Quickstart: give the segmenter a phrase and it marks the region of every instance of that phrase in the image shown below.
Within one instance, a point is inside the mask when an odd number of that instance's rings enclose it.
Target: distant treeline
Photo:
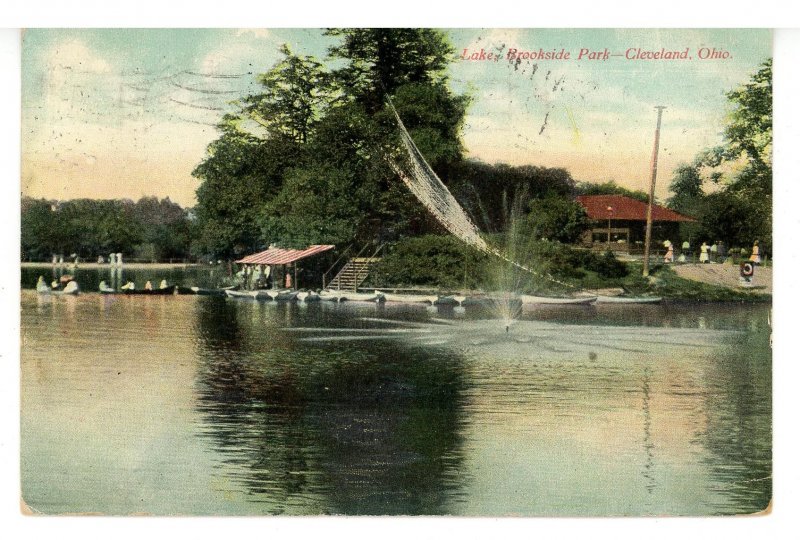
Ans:
[[[192,222],[189,212],[167,198],[145,197],[136,202],[126,199],[104,200],[82,199],[59,201],[23,197],[21,204],[21,260],[34,261],[50,261],[53,255],[64,256],[66,260],[77,254],[82,260],[96,260],[99,255],[108,259],[109,253],[123,253],[128,260],[157,261],[189,259],[192,236]]]

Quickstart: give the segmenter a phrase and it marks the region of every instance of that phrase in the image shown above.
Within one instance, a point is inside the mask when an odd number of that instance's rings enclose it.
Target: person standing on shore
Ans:
[[[752,253],[749,260],[755,264],[760,264],[761,262],[760,251],[758,243],[758,239],[754,243],[752,250]]]
[[[669,241],[665,242],[667,250],[664,257],[664,263],[673,263],[674,261],[674,252],[672,243]]]
[[[700,257],[699,261],[701,264],[704,263],[708,263],[709,261],[709,247],[706,243],[705,241],[704,241],[701,246],[700,251]]]

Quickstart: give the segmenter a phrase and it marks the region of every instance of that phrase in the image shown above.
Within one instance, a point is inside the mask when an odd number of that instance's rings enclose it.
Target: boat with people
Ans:
[[[175,294],[175,288],[173,285],[172,287],[151,289],[122,289],[120,292],[124,295],[151,295],[162,296],[171,295]]]
[[[62,289],[60,281],[55,281],[52,285],[48,285],[45,281],[43,276],[40,276],[36,285],[36,289],[39,294],[58,295],[74,295],[78,294],[80,290],[77,282],[71,279],[64,284]]]

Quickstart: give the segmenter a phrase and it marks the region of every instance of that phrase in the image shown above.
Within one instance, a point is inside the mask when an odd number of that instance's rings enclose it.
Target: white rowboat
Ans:
[[[653,304],[662,302],[662,297],[636,297],[614,296],[598,296],[595,303],[602,304]]]
[[[523,305],[587,305],[596,301],[598,297],[572,298],[544,297],[528,295],[520,295],[519,297]]]

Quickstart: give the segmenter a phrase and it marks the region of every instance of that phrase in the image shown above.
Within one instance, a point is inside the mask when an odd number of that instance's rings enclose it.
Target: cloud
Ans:
[[[257,39],[272,39],[272,36],[269,30],[265,29],[253,28],[246,28],[242,29],[236,29],[236,37],[248,36],[252,36]]]
[[[105,59],[99,56],[84,43],[77,39],[70,39],[54,46],[49,52],[46,57],[45,63],[48,70],[56,71],[61,70],[71,70],[77,73],[109,73],[111,70],[111,64]]]

